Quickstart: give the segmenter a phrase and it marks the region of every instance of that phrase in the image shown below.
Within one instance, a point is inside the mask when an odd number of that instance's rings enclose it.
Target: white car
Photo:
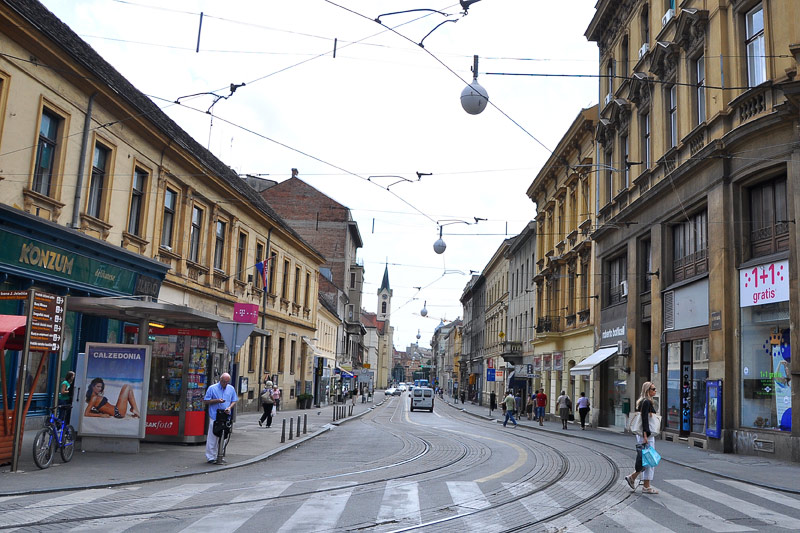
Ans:
[[[434,407],[434,392],[432,388],[426,387],[415,387],[411,394],[411,400],[410,411],[414,411],[416,409],[426,409],[433,413]]]
[[[391,387],[385,390],[385,396],[398,396],[402,393],[401,392],[400,390],[394,387]]]
[[[408,391],[407,390],[407,386],[404,384],[400,384],[397,388],[402,392]]]

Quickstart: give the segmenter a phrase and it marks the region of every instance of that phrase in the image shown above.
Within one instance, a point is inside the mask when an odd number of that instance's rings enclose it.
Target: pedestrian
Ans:
[[[273,384],[272,395],[275,409],[274,412],[276,412],[280,410],[281,395],[281,391],[278,387],[277,383]]]
[[[492,413],[492,411],[497,409],[497,398],[496,394],[493,390],[490,394],[490,407],[489,405],[490,411],[490,416]]]
[[[544,426],[545,407],[547,404],[547,396],[542,387],[536,395],[536,402],[537,416],[540,426]]]
[[[564,390],[562,390],[560,396],[556,399],[558,409],[562,424],[562,429],[568,429],[567,423],[568,421],[572,406],[571,400]]]
[[[519,390],[518,389],[515,395],[515,412],[519,417],[522,410],[522,403],[521,394]]]
[[[505,410],[505,417],[503,425],[505,428],[509,420],[514,424],[514,428],[518,427],[517,426],[517,422],[514,418],[515,399],[511,391],[509,389],[503,403]]]
[[[265,420],[267,428],[271,427],[272,419],[272,412],[274,405],[274,400],[272,396],[272,388],[273,384],[272,381],[266,381],[264,390],[261,392],[260,397],[262,405],[263,413],[259,421],[259,426],[263,426]]]
[[[585,392],[581,392],[579,398],[576,403],[576,407],[578,410],[580,418],[581,428],[583,430],[585,429],[585,425],[586,417],[590,410],[590,406],[588,398],[586,396]]]
[[[532,393],[528,398],[526,404],[526,412],[528,420],[532,420],[533,416],[535,401],[535,397]]]
[[[60,386],[58,401],[58,418],[64,420],[66,425],[70,425],[71,413],[71,408],[74,396],[74,384],[75,372],[71,371],[68,371]]]
[[[209,421],[205,455],[208,463],[225,464],[224,460],[218,458],[220,438],[213,434],[213,428],[219,411],[222,410],[229,416],[238,399],[235,389],[230,383],[231,379],[229,373],[224,373],[219,377],[219,382],[207,388],[203,403],[208,406],[208,413]]]
[[[637,455],[635,465],[635,471],[631,474],[625,477],[625,481],[634,492],[636,488],[635,481],[641,472],[644,486],[642,492],[646,494],[658,494],[657,490],[651,486],[651,482],[654,476],[654,467],[643,467],[642,463],[641,450],[649,446],[654,447],[655,439],[651,432],[660,428],[651,427],[652,420],[652,416],[656,413],[652,399],[655,395],[657,390],[654,383],[647,381],[642,386],[641,393],[636,403],[635,410],[641,412],[642,430],[642,435],[636,434],[637,444]]]

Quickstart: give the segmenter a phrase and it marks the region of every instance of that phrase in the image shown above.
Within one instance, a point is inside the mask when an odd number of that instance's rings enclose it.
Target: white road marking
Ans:
[[[111,489],[91,489],[68,494],[54,498],[47,497],[46,499],[17,510],[5,512],[0,515],[0,526],[12,526],[16,524],[34,522],[44,520],[52,516],[72,508],[77,505],[85,504],[93,501],[113,494],[118,491]]]
[[[720,516],[698,506],[679,498],[673,496],[659,488],[659,494],[645,496],[661,504],[668,510],[685,519],[711,531],[722,532],[754,531],[754,529],[728,521]]]
[[[421,521],[420,507],[418,487],[417,483],[408,482],[396,480],[391,480],[387,482],[377,519],[378,524],[385,522],[395,521],[399,524],[408,525],[418,525]]]

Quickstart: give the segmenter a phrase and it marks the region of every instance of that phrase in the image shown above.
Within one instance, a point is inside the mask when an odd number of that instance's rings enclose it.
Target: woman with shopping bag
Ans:
[[[636,403],[636,413],[632,416],[631,428],[637,439],[637,453],[634,473],[626,476],[625,480],[632,490],[636,490],[636,480],[641,472],[644,487],[642,492],[646,494],[658,494],[657,490],[651,486],[655,467],[660,459],[660,455],[655,450],[655,437],[660,430],[661,420],[660,416],[656,413],[652,398],[655,396],[657,390],[655,384],[648,381],[643,384],[640,395]]]

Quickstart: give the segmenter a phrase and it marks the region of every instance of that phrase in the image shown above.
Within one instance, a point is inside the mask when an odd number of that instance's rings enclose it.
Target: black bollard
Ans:
[[[293,438],[293,424],[294,420],[295,419],[291,418],[289,420],[289,440],[292,440]]]
[[[307,416],[305,413],[303,416],[303,434],[307,434]]]
[[[300,416],[298,416],[297,419],[297,428],[296,426],[297,431],[296,436],[299,437],[300,437],[301,426],[300,421]]]
[[[286,419],[283,419],[282,422],[281,442],[281,443],[285,443],[286,439]]]

